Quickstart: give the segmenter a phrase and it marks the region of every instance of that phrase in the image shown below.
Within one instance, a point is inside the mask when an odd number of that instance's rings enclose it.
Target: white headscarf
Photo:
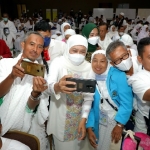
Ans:
[[[67,35],[75,35],[76,34],[75,30],[71,29],[67,29],[64,33],[65,37]]]
[[[135,25],[133,31],[132,29],[131,34],[133,34],[137,32],[140,27],[142,27],[142,24],[138,23],[140,24]]]
[[[73,35],[68,39],[67,44],[67,48],[63,56],[64,56],[65,67],[71,70],[79,72],[85,72],[89,70],[89,65],[90,63],[85,60],[84,59],[83,63],[77,66],[73,65],[69,59],[69,51],[71,47],[78,45],[85,46],[87,51],[88,46],[88,43],[86,38],[81,35],[77,34],[79,35]]]
[[[97,50],[92,54],[91,59],[91,63],[93,59],[96,54],[104,54],[102,55],[106,56],[106,51],[104,50]]]
[[[138,35],[137,42],[139,42],[142,38],[149,37],[149,31],[146,31],[146,28],[148,28],[148,25],[144,25],[141,30],[139,34]]]
[[[134,44],[133,41],[133,40],[130,35],[126,34],[125,34],[121,37],[120,41],[122,41],[126,46],[130,46],[130,47]]]
[[[112,28],[115,27],[116,28],[113,24],[110,28],[109,32],[107,34],[111,39],[113,36],[117,36],[118,35],[118,31],[114,30],[116,31],[112,31]]]
[[[63,23],[61,26],[61,30],[63,36],[64,34],[64,27],[67,25],[71,27],[69,23]]]

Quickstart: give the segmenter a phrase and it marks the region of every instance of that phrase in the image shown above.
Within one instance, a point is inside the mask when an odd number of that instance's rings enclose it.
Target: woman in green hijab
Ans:
[[[86,56],[86,60],[90,62],[91,60],[91,56],[94,51],[97,50],[97,46],[95,45],[97,45],[99,36],[98,36],[99,34],[97,26],[93,23],[89,23],[85,25],[82,31],[82,35],[87,38],[88,42],[88,51]]]

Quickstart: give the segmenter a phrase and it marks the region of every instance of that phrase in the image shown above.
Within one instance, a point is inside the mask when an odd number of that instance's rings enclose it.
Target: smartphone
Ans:
[[[25,74],[27,74],[35,76],[40,76],[44,78],[45,70],[45,66],[40,64],[35,63],[23,60],[22,61],[21,66],[24,70]]]
[[[72,88],[76,88],[77,93],[78,92],[93,93],[95,92],[96,86],[96,80],[90,79],[86,79],[72,78],[67,78],[66,81],[71,81],[76,83],[76,85],[66,85],[67,87]]]

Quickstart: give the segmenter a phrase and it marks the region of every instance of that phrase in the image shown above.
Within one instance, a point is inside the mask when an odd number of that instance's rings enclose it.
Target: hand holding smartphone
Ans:
[[[67,78],[66,81],[71,81],[76,83],[76,85],[65,85],[69,88],[76,88],[77,93],[78,92],[93,93],[95,92],[96,86],[96,80],[90,79],[85,79],[71,78]]]

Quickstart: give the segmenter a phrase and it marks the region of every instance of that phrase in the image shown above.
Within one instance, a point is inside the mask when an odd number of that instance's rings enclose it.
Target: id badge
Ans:
[[[99,114],[100,116],[99,123],[105,126],[107,126],[108,122],[108,115],[106,111],[102,110],[100,110]]]

